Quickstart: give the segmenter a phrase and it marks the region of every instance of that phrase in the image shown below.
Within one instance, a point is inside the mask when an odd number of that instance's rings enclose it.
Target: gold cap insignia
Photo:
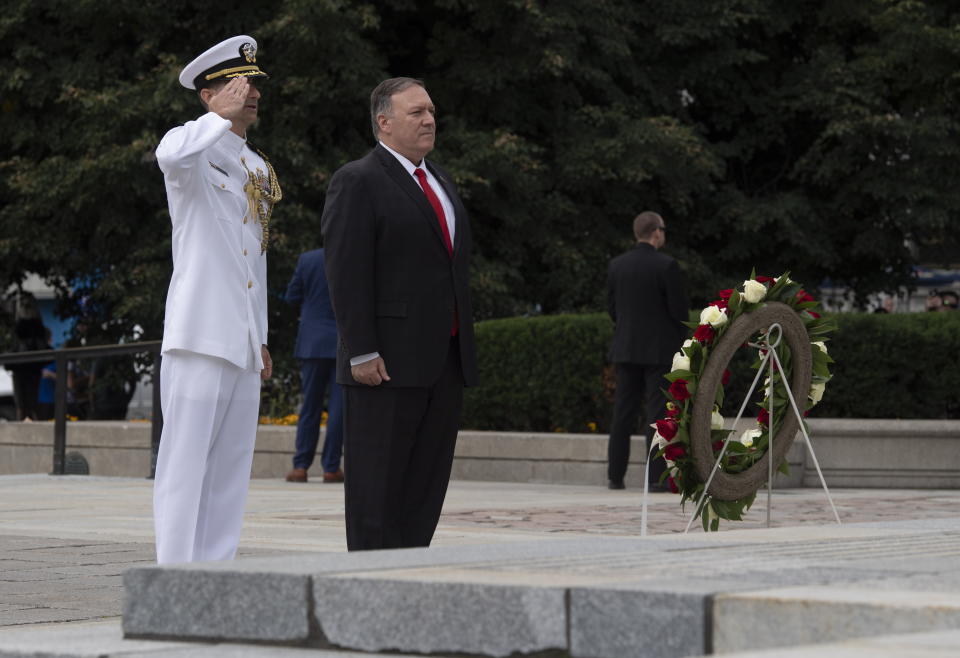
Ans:
[[[249,42],[243,44],[240,49],[242,54],[248,63],[256,63],[256,46]]]

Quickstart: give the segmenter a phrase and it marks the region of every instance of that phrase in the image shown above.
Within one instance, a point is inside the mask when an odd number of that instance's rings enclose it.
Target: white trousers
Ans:
[[[157,560],[159,564],[232,559],[237,551],[251,472],[259,410],[260,374],[252,370],[242,369],[222,359],[185,351],[171,351],[163,354],[161,366],[161,403],[164,422],[154,482],[154,513]]]

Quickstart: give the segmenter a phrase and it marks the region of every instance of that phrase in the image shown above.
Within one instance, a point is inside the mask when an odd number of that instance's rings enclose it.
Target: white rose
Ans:
[[[683,344],[681,348],[686,348],[692,346],[694,341],[691,339],[686,339]]]
[[[750,303],[757,303],[765,297],[767,290],[765,285],[755,280],[748,280],[743,282],[743,298]]]
[[[740,443],[746,447],[751,447],[756,439],[757,439],[761,436],[762,432],[760,429],[751,429],[743,432],[739,440]]]
[[[705,308],[700,315],[700,324],[709,324],[714,327],[719,327],[726,323],[727,317],[724,310],[715,305],[712,305]]]
[[[682,351],[676,353],[673,358],[672,367],[672,371],[683,370],[690,370],[690,360]]]
[[[724,427],[724,417],[715,409],[711,414],[711,429],[718,430],[722,430]]]
[[[821,341],[817,341],[812,343],[812,345],[816,346],[825,354],[829,353],[828,352],[825,342]]]
[[[819,403],[825,390],[825,382],[819,382],[812,385],[810,391],[808,398],[815,404]]]
[[[653,447],[658,451],[664,447],[668,443],[666,439],[656,431],[653,436],[652,443]]]

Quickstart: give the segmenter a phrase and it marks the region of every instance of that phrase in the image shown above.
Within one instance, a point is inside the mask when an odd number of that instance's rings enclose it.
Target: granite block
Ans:
[[[213,571],[194,569],[149,567],[131,569],[124,574],[124,594],[123,629],[126,637],[144,637],[296,643],[307,641],[309,634],[309,576],[302,574],[257,572],[253,570]]]
[[[572,588],[570,592],[570,655],[575,658],[672,658],[709,653],[710,605],[712,590],[698,591],[579,588]]]
[[[335,646],[366,651],[405,651],[417,653],[449,652],[499,657],[533,652],[565,649],[567,645],[565,589],[557,588],[493,585],[465,582],[432,582],[425,580],[400,580],[338,576],[316,579],[314,583],[314,612],[316,621],[326,640]]]

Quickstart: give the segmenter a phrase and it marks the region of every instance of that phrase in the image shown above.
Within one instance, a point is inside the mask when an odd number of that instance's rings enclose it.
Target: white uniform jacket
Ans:
[[[263,181],[269,174],[264,160],[247,145],[244,139],[230,131],[232,123],[212,112],[170,130],[158,146],[156,156],[164,177],[172,228],[173,271],[166,303],[162,351],[179,349],[222,358],[240,367],[260,371],[263,367],[260,345],[267,342],[266,256],[261,249],[262,229],[255,212],[251,210],[243,185],[248,181],[247,169]]]

